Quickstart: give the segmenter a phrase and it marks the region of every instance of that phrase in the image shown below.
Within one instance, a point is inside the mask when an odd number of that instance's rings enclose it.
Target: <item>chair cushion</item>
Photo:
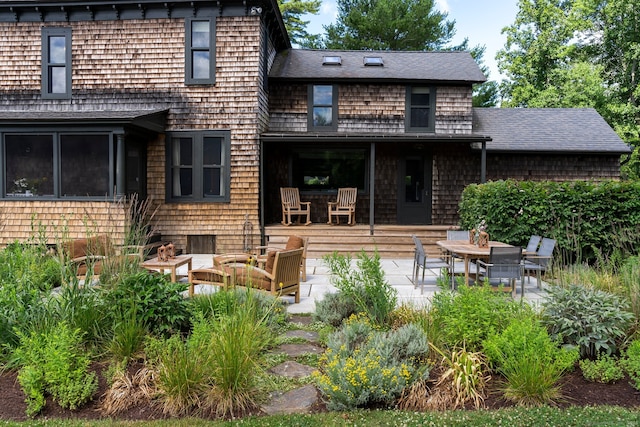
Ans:
[[[233,284],[239,286],[243,286],[266,290],[271,290],[271,281],[253,267],[249,267],[237,265],[229,265],[224,268],[226,273],[230,274]]]
[[[289,250],[303,248],[304,246],[304,241],[301,237],[293,235],[289,237],[285,247],[285,250]]]
[[[276,255],[276,251],[269,251],[267,257],[264,268],[264,270],[271,274],[272,273]]]

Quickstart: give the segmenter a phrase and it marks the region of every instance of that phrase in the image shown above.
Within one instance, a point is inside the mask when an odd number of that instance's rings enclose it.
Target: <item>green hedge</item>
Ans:
[[[558,243],[557,247],[564,262],[591,262],[636,252],[636,248],[640,248],[640,182],[624,182],[616,181],[594,182],[577,181],[573,182],[540,182],[505,180],[467,186],[463,192],[460,204],[460,226],[465,229],[473,229],[483,218],[487,223],[487,230],[491,239],[524,246],[532,234],[555,238]]]

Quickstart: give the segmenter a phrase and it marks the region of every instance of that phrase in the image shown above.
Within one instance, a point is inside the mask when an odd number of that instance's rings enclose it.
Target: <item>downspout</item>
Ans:
[[[369,181],[369,190],[370,198],[369,207],[370,217],[369,221],[370,231],[370,235],[374,235],[374,223],[375,205],[374,201],[375,187],[375,157],[376,159],[375,150],[375,142],[371,142],[370,147],[370,170],[369,174],[370,178]]]
[[[486,181],[486,142],[484,141],[482,142],[481,159],[481,168],[480,179],[480,183],[485,183]]]

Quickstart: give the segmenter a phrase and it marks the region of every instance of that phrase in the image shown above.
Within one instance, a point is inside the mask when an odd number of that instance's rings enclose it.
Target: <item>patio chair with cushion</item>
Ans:
[[[336,224],[339,224],[339,216],[347,216],[347,224],[351,225],[355,225],[355,214],[357,194],[357,188],[339,188],[338,190],[337,197],[335,202],[328,202],[328,224],[333,225],[333,218],[336,217]]]
[[[522,257],[522,248],[518,246],[507,246],[505,247],[491,247],[488,263],[482,260],[477,261],[476,281],[481,279],[485,279],[493,286],[501,286],[503,278],[508,280],[509,287],[504,289],[511,290],[513,298],[517,297],[515,284],[516,280],[521,280],[521,297],[524,297],[524,284],[522,280],[522,269],[521,265]],[[497,285],[495,280],[498,279]]]
[[[300,303],[300,265],[304,248],[299,249],[276,251],[269,252],[264,268],[257,267],[246,264],[229,264],[224,267],[224,271],[229,279],[231,284],[237,286],[245,286],[265,291],[275,296],[289,295],[293,294],[295,303]]]
[[[299,191],[298,188],[284,187],[280,188],[282,208],[282,224],[287,226],[292,224],[291,216],[298,216],[298,223],[301,223],[301,217],[306,216],[305,226],[311,224],[310,217],[310,202],[304,202],[300,201]]]
[[[523,275],[528,275],[528,282],[530,282],[530,272],[536,272],[537,286],[541,290],[541,277],[551,266],[552,255],[556,244],[556,240],[549,238],[542,238],[538,251],[533,255],[527,255],[522,264]]]
[[[66,259],[68,259],[72,268],[74,268],[77,278],[81,280],[86,279],[87,274],[91,273],[93,277],[99,276],[104,266],[105,260],[109,257],[115,255],[115,250],[113,245],[109,236],[104,234],[94,236],[64,241],[61,245],[61,249]]]
[[[307,250],[309,242],[309,238],[295,235],[290,235],[284,248],[269,247],[269,245],[256,247],[256,252],[254,255],[257,261],[257,265],[263,269],[266,263],[268,255],[270,252],[282,250],[287,250],[304,248],[300,266],[301,279],[303,282],[307,280],[306,269],[306,264]]]
[[[446,259],[439,257],[428,257],[421,241],[416,235],[412,235],[415,246],[413,273],[413,278],[414,288],[417,288],[418,284],[418,276],[420,268],[422,268],[422,272],[421,293],[423,293],[424,289],[425,269],[433,269],[437,270],[442,278],[442,273],[445,269],[450,272],[451,268],[450,264]]]

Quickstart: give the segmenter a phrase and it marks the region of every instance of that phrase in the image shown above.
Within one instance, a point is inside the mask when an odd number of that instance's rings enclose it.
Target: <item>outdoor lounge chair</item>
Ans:
[[[534,255],[527,255],[522,264],[523,275],[528,275],[528,282],[530,282],[530,272],[536,272],[537,285],[540,290],[541,288],[541,277],[551,265],[551,261],[554,249],[556,244],[556,240],[549,238],[543,238],[539,248]]]
[[[292,224],[291,216],[298,216],[298,223],[300,223],[300,219],[302,216],[306,216],[306,221],[303,225],[307,225],[311,224],[310,217],[310,202],[301,202],[298,188],[286,187],[280,188],[282,208],[282,224],[287,226]]]
[[[328,224],[333,225],[333,217],[336,217],[336,224],[339,224],[339,216],[346,216],[348,225],[355,225],[355,214],[357,194],[357,188],[339,188],[338,190],[337,197],[335,202],[328,202]]]
[[[266,264],[267,258],[270,252],[275,251],[287,250],[303,248],[304,249],[301,261],[300,268],[301,279],[303,282],[307,280],[306,269],[306,265],[307,249],[309,241],[308,237],[303,237],[295,235],[290,235],[284,248],[277,248],[268,246],[260,246],[256,247],[256,254],[254,254],[257,261],[257,265],[263,269],[265,264]]]
[[[509,287],[505,289],[511,290],[514,299],[516,296],[515,280],[521,280],[521,297],[524,297],[524,284],[522,280],[522,269],[521,265],[522,257],[522,248],[518,246],[514,246],[496,247],[490,247],[490,253],[488,263],[481,260],[477,261],[476,281],[483,279],[488,280],[490,285],[495,286],[493,280],[498,279],[498,286],[502,284],[502,279],[508,280]]]
[[[417,288],[418,284],[418,276],[420,268],[422,268],[421,295],[423,293],[424,289],[425,269],[437,269],[441,278],[444,269],[450,272],[451,270],[451,265],[445,259],[438,257],[428,257],[425,252],[424,247],[420,239],[415,235],[411,235],[415,245],[414,263],[413,268],[413,278],[414,288]]]
[[[107,257],[114,256],[115,252],[114,247],[109,236],[104,234],[83,238],[64,241],[61,245],[61,250],[63,251],[65,258],[69,259],[71,267],[74,268],[76,276],[80,280],[85,280],[87,275],[90,274],[94,277],[99,276],[103,268]]]

